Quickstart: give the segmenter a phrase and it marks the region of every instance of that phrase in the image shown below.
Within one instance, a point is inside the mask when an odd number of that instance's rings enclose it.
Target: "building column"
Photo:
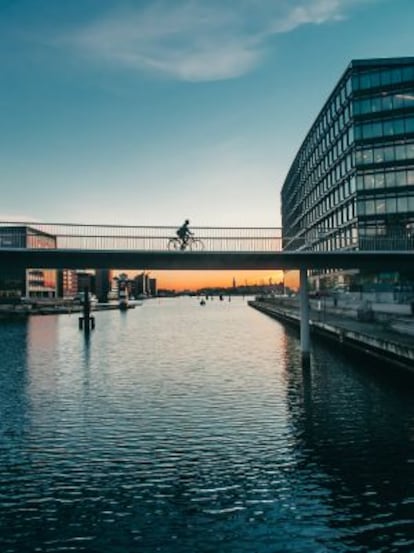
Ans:
[[[302,362],[304,366],[308,366],[310,363],[310,341],[309,304],[308,289],[307,268],[301,268],[300,271],[300,342],[302,358]]]

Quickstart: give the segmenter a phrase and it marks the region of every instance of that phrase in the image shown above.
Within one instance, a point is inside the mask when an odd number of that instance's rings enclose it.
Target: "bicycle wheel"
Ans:
[[[177,238],[172,238],[168,241],[167,248],[168,246],[168,250],[180,250],[181,248],[181,241]]]
[[[189,243],[189,247],[191,251],[203,251],[204,249],[204,243],[199,239],[194,239]]]

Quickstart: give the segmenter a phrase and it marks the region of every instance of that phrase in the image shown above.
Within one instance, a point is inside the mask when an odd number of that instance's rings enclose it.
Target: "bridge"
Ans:
[[[160,226],[90,225],[26,222],[0,222],[0,267],[56,269],[108,268],[113,269],[190,270],[281,270],[296,269],[300,271],[301,341],[302,354],[305,364],[309,358],[310,349],[309,309],[307,271],[317,269],[360,269],[396,271],[401,270],[414,271],[414,236],[408,233],[386,236],[375,232],[367,236],[338,236],[336,229],[323,229],[309,240],[306,232],[293,237],[284,236],[281,228],[256,228],[192,227],[193,234],[202,242],[202,250],[170,250],[168,245],[171,238],[175,237],[176,227]]]
[[[325,239],[330,233],[321,230],[320,236],[314,236],[313,243],[301,236],[289,237],[283,236],[282,229],[277,227],[255,228],[237,227],[230,228],[218,227],[192,227],[194,234],[203,243],[203,250],[172,251],[168,249],[169,240],[176,235],[176,227],[164,226],[88,225],[73,224],[21,222],[0,222],[0,265],[31,268],[76,269],[93,268],[171,270],[249,270],[332,269],[365,268],[373,270],[387,268],[387,270],[414,269],[414,237],[406,235],[396,237],[344,238],[332,244],[329,251],[318,249],[321,237]],[[285,249],[293,244],[295,249]]]

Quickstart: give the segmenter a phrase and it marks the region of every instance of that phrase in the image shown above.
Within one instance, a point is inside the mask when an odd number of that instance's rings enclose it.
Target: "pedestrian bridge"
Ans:
[[[176,237],[176,227],[159,226],[98,225],[25,222],[2,222],[0,224],[0,265],[40,268],[84,268],[196,270],[247,270],[359,268],[395,270],[402,269],[414,269],[414,239],[411,235],[385,236],[375,234],[356,236],[341,235],[336,229],[321,230],[311,235],[284,236],[280,227],[261,227],[192,227],[192,231],[199,242],[197,248],[180,251],[169,248],[170,239]]]

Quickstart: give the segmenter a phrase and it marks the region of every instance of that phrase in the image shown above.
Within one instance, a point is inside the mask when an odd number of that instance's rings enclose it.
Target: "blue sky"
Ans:
[[[114,224],[177,225],[189,217],[193,226],[278,226],[280,222],[280,190],[291,162],[313,120],[351,59],[413,55],[414,0],[0,0],[0,215],[2,219]]]

